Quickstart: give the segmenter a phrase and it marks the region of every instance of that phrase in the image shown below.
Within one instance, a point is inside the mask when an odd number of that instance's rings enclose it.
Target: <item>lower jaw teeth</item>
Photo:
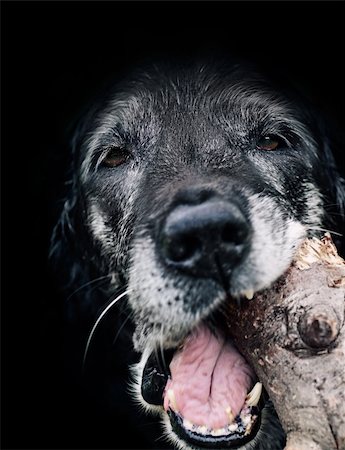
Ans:
[[[258,417],[258,410],[257,405],[260,399],[262,392],[262,382],[257,382],[251,391],[247,396],[243,407],[239,414],[235,418],[229,406],[226,410],[229,420],[229,424],[221,428],[211,428],[206,425],[197,425],[186,419],[183,419],[183,424],[184,428],[200,435],[210,435],[215,437],[220,436],[226,436],[235,433],[246,435],[250,434],[252,428]],[[177,414],[178,411],[176,406],[176,401],[172,391],[168,392],[171,405]]]
[[[214,437],[225,436],[230,435],[236,433],[243,435],[247,435],[251,433],[252,428],[258,417],[258,409],[255,407],[245,406],[240,413],[235,419],[232,423],[227,426],[220,428],[215,429],[207,427],[206,425],[196,425],[188,420],[184,419],[183,424],[184,428],[197,434],[207,436],[205,435],[210,435]]]

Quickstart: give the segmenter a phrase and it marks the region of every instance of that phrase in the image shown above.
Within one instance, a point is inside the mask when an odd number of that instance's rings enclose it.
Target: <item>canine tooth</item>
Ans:
[[[178,412],[178,409],[175,394],[173,390],[172,389],[168,389],[167,394],[168,398],[173,410],[176,412]]]
[[[253,289],[249,289],[245,291],[244,290],[243,295],[249,300],[251,300],[253,298],[254,294],[254,290]]]
[[[225,411],[226,411],[227,414],[229,419],[229,423],[231,424],[234,420],[235,418],[233,414],[230,406],[228,406]]]
[[[262,384],[261,382],[257,382],[251,391],[247,394],[246,399],[246,401],[247,405],[252,406],[256,406],[258,403],[259,402],[262,391]]]

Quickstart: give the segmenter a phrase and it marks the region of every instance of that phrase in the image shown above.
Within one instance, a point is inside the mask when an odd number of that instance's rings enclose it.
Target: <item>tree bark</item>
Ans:
[[[345,290],[345,262],[338,255],[329,235],[325,235],[322,240],[308,239],[303,243],[288,271],[269,289],[255,295],[252,301],[243,302],[240,308],[235,302],[230,302],[229,307],[228,325],[230,333],[239,349],[252,365],[273,403],[287,436],[286,450],[345,450],[345,328],[344,324]]]

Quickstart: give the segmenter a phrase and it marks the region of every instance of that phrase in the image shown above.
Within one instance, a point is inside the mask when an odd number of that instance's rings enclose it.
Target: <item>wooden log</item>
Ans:
[[[252,365],[273,403],[287,436],[286,450],[345,450],[345,330],[344,319],[345,297],[345,262],[337,254],[336,249],[329,235],[325,235],[320,241],[314,238],[304,241],[288,271],[271,287],[255,295],[252,301],[243,302],[240,308],[236,302],[229,302],[228,328],[230,333],[239,349]]]

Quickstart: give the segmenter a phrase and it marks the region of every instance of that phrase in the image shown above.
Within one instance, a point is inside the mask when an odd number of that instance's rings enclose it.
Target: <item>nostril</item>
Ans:
[[[239,227],[238,224],[234,223],[229,223],[224,226],[222,231],[221,234],[221,241],[226,244],[239,245],[243,244],[246,239],[248,232],[246,227]]]
[[[201,244],[198,238],[188,235],[189,236],[184,235],[176,237],[176,235],[173,240],[166,238],[163,243],[163,246],[166,257],[172,262],[178,263],[187,261],[192,260],[199,250],[201,246]]]

